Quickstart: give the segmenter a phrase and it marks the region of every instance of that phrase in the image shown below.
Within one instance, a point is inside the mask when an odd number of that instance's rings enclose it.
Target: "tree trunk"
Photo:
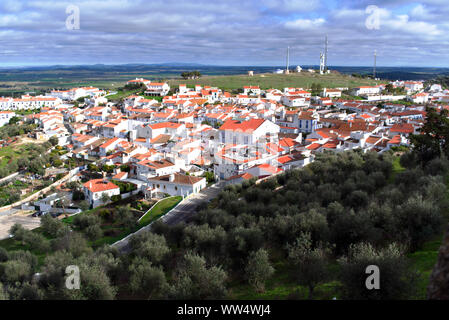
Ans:
[[[310,286],[308,287],[309,291],[308,298],[309,300],[313,300],[313,296],[314,286]]]

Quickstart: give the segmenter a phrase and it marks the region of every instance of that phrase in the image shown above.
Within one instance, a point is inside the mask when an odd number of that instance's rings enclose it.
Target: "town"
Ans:
[[[425,118],[425,105],[434,105],[436,109],[448,108],[449,92],[436,83],[425,87],[422,81],[398,81],[354,88],[324,88],[314,92],[309,88],[274,88],[265,90],[250,84],[241,88],[241,94],[232,94],[218,88],[196,85],[193,89],[183,85],[173,89],[166,83],[158,83],[142,78],[128,80],[126,86],[133,88],[143,87],[142,94],[126,96],[122,102],[109,101],[107,91],[91,87],[74,88],[66,91],[52,91],[44,96],[24,96],[20,99],[0,98],[2,124],[6,124],[17,115],[14,111],[33,110],[41,111],[23,116],[21,122],[35,124],[37,128],[30,134],[37,140],[57,139],[57,145],[66,151],[64,158],[77,158],[82,165],[71,179],[83,181],[83,191],[90,207],[96,207],[120,194],[120,188],[113,181],[134,184],[134,190],[149,199],[175,196],[188,197],[199,192],[215,182],[225,185],[252,179],[260,180],[293,168],[301,168],[314,161],[315,154],[327,151],[339,152],[357,149],[381,153],[396,147],[409,146],[408,134],[417,133]],[[97,179],[86,180],[85,170],[89,166],[113,168]],[[342,99],[342,92],[346,96],[355,98]],[[158,101],[150,96],[162,97]],[[391,94],[399,90],[401,95]]]

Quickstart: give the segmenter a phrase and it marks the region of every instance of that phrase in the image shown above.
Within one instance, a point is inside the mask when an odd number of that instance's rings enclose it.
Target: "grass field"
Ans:
[[[173,208],[180,202],[182,201],[182,197],[180,196],[176,196],[174,197],[170,197],[160,201],[148,212],[142,217],[139,223],[141,226],[145,226],[159,218],[164,215]]]
[[[287,75],[279,74],[257,74],[252,77],[245,75],[219,76],[204,76],[199,79],[195,79],[183,80],[184,79],[169,80],[170,87],[176,87],[180,84],[185,84],[189,87],[193,87],[197,84],[218,87],[225,90],[240,89],[247,85],[256,85],[263,89],[275,88],[282,89],[285,87],[295,87],[310,88],[313,83],[321,84],[322,87],[334,88],[339,87],[356,87],[362,85],[373,85],[380,82],[369,79],[356,78],[348,75],[336,74],[330,74],[322,75],[303,72],[301,73],[295,73]]]
[[[27,155],[29,149],[32,144],[23,144],[19,145],[12,145],[0,148],[0,167],[7,165],[10,160],[16,160]]]
[[[129,96],[132,95],[136,94],[136,93],[141,90],[126,90],[124,91],[120,90],[116,93],[111,95],[107,95],[106,98],[109,100],[107,101],[119,100]]]
[[[410,254],[408,256],[411,260],[413,265],[420,274],[418,282],[418,294],[417,299],[426,299],[427,289],[429,282],[431,273],[435,264],[436,264],[438,257],[438,251],[443,239],[443,234],[434,238],[433,240],[426,242],[420,250]]]

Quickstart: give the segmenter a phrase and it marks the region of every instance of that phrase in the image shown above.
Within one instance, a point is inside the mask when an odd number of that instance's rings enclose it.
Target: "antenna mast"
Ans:
[[[327,64],[328,48],[328,36],[326,33],[325,40],[325,44],[324,61],[324,71],[327,72],[328,68]]]
[[[377,54],[377,50],[374,50],[374,61],[373,76],[375,80],[376,78],[376,66]]]

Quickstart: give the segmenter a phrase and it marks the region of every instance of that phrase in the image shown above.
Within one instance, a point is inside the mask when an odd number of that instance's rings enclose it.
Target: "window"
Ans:
[[[175,190],[178,190],[178,188],[179,187],[175,186]]]
[[[249,139],[246,135],[244,138],[244,143],[246,146],[249,142]]]

